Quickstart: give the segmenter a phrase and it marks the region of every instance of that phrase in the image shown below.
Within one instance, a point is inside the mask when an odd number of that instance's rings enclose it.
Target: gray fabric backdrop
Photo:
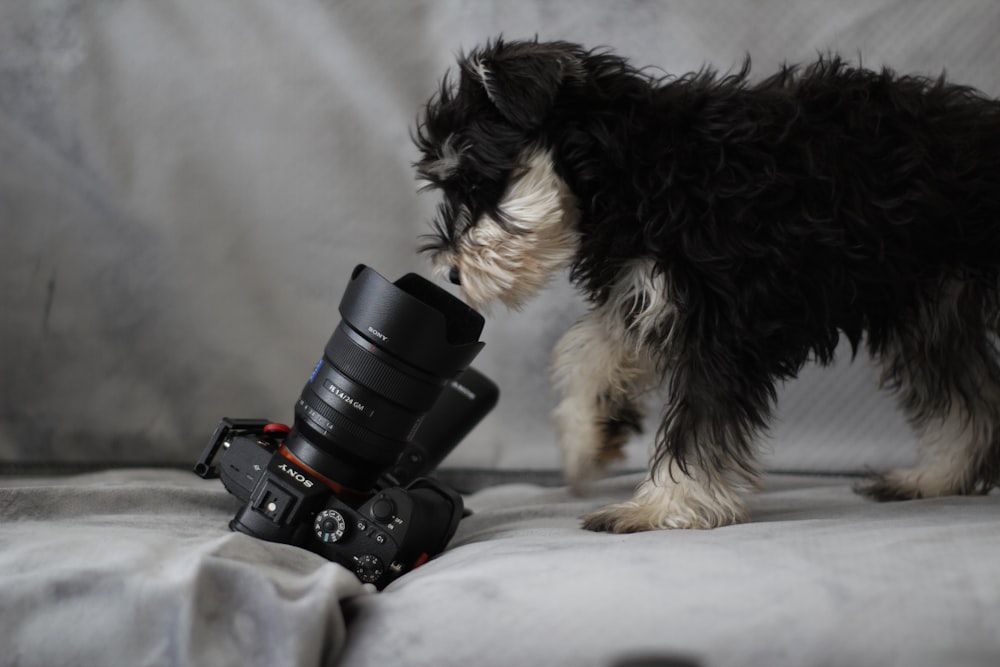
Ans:
[[[711,63],[728,70],[749,53],[759,77],[784,61],[807,60],[830,49],[874,65],[937,75],[944,68],[953,78],[1000,96],[1000,4],[991,0],[742,2],[463,1],[199,0],[7,0],[0,7],[0,347],[0,461],[191,461],[221,415],[291,419],[292,404],[338,318],[336,307],[354,263],[365,261],[391,278],[428,267],[414,252],[437,200],[418,194],[410,165],[416,156],[408,137],[418,111],[458,52],[493,36],[559,38],[612,47],[640,62],[679,74]],[[548,415],[554,403],[545,370],[553,343],[585,307],[563,279],[521,313],[495,312],[485,331],[486,348],[476,365],[501,385],[501,405],[449,459],[450,465],[551,468],[559,464]],[[909,461],[914,450],[911,437],[889,398],[875,391],[875,373],[863,359],[850,366],[844,353],[840,364],[821,373],[811,368],[783,390],[783,403],[765,463],[775,469],[850,470]],[[647,454],[642,441],[630,447],[629,465],[642,465]]]

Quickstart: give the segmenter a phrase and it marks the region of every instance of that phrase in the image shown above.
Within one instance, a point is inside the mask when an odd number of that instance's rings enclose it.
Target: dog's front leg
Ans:
[[[613,461],[622,458],[621,451],[630,433],[640,431],[642,416],[640,397],[648,389],[653,373],[653,365],[623,326],[622,321],[604,308],[598,307],[575,324],[556,345],[553,362],[553,381],[562,398],[553,414],[563,456],[567,481],[575,491],[580,492]]]
[[[670,402],[659,431],[656,452],[648,477],[639,485],[630,501],[605,507],[584,517],[584,525],[587,529],[622,533],[675,528],[708,529],[740,522],[748,516],[740,493],[756,484],[755,435],[769,421],[774,386],[765,374],[755,374],[739,362],[739,351],[699,349],[684,355],[674,368],[670,386]]]

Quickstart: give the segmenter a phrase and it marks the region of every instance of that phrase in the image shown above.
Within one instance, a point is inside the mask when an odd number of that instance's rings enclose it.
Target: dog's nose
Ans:
[[[451,267],[448,276],[450,282],[456,285],[461,285],[461,278],[459,269],[456,267]]]

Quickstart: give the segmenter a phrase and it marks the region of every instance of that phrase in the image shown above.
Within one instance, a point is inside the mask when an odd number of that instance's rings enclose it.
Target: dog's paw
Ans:
[[[632,502],[626,502],[607,506],[582,517],[583,525],[585,529],[597,532],[628,533],[668,529],[705,529],[715,527],[693,515],[679,515],[675,516],[665,515],[656,507]]]
[[[603,476],[607,467],[607,462],[589,455],[580,449],[566,453],[570,455],[564,456],[564,477],[572,493],[578,496],[586,495],[594,481]]]
[[[634,500],[604,507],[583,517],[583,527],[593,531],[625,533],[670,529],[710,529],[742,522],[747,519],[747,511],[738,497],[730,493],[712,494],[701,488],[692,488],[692,483],[667,486],[657,486],[647,480],[638,489]]]
[[[916,488],[909,484],[905,485],[901,484],[901,480],[893,477],[890,473],[869,474],[866,479],[855,484],[852,489],[858,494],[880,502],[906,500],[915,499],[921,497]]]
[[[585,495],[593,482],[604,475],[610,466],[625,459],[623,450],[625,438],[620,436],[613,439],[599,437],[599,432],[595,430],[585,431],[581,429],[579,439],[562,442],[564,477],[574,495]]]
[[[581,416],[573,402],[567,401],[553,412],[560,427],[560,448],[562,452],[564,477],[572,492],[577,495],[584,495],[593,481],[602,476],[610,462],[621,456],[620,448],[615,452],[609,452],[603,444],[600,431],[593,426],[593,418],[587,415]]]
[[[893,501],[908,500],[974,493],[978,491],[968,480],[962,469],[957,471],[948,466],[933,466],[898,469],[882,473],[872,473],[866,480],[855,485],[854,492],[877,501]]]

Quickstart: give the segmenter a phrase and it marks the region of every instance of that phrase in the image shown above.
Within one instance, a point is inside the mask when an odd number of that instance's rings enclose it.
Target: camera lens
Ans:
[[[478,339],[484,324],[482,316],[452,295],[416,274],[407,274],[393,284],[368,267],[360,264],[354,271],[339,308],[342,318],[325,347],[324,353],[295,405],[295,425],[284,443],[285,453],[336,486],[363,493],[371,488],[382,471],[391,466],[412,439],[423,417],[434,405],[448,381],[462,373],[484,345]]]

